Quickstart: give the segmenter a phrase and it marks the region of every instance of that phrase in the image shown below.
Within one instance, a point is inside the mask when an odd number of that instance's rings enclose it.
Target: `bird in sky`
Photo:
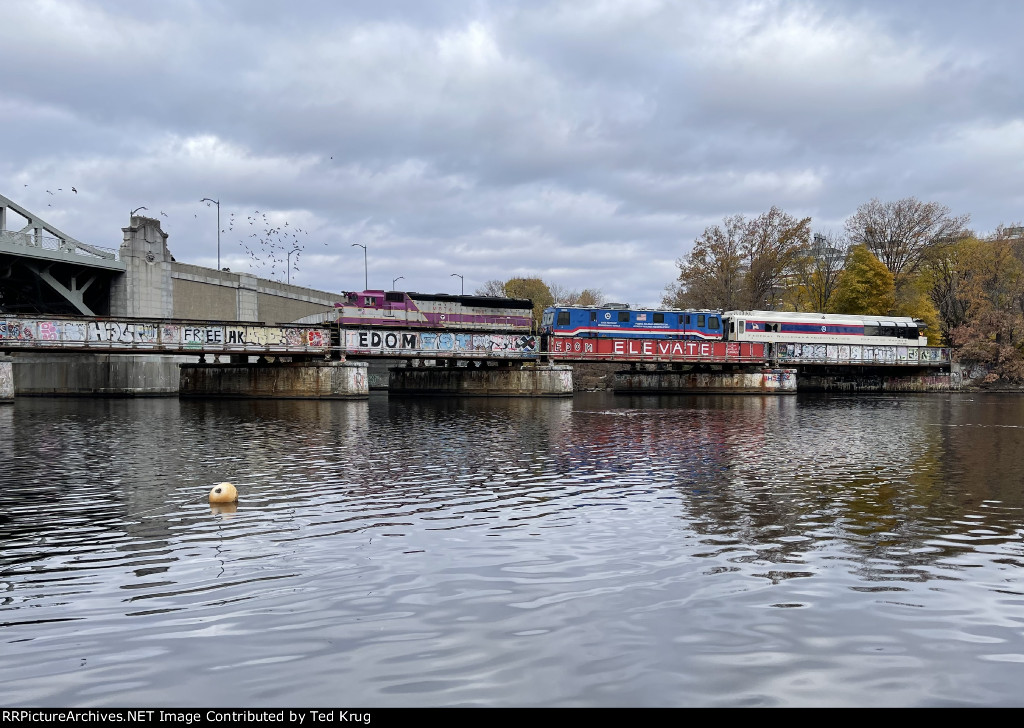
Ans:
[[[73,193],[77,194],[77,189],[73,186],[71,189]]]

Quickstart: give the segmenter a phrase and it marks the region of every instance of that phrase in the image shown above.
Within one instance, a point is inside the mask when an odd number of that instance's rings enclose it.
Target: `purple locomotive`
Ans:
[[[529,299],[520,299],[484,296],[410,293],[397,291],[368,290],[360,292],[343,292],[344,301],[334,303],[339,326],[357,327],[363,326],[464,331],[527,333],[531,331],[533,305]]]

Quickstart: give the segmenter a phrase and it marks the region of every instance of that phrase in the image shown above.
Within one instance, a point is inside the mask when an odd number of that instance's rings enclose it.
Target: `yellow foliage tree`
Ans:
[[[512,278],[505,282],[504,287],[505,295],[512,298],[530,299],[533,304],[533,325],[535,330],[539,330],[540,324],[544,309],[553,305],[554,298],[548,285],[540,277],[521,277]]]
[[[854,245],[849,250],[846,263],[830,302],[829,312],[844,314],[877,315],[892,314],[896,301],[896,296],[893,273],[869,251],[865,245]]]

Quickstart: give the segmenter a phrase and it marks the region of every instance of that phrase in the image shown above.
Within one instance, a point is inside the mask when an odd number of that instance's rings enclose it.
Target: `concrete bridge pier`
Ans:
[[[361,399],[369,396],[366,362],[320,361],[292,362],[269,361],[254,363],[212,363],[184,364],[180,367],[179,397],[226,398],[336,399]]]
[[[756,367],[746,367],[734,369],[722,369],[681,371],[675,366],[671,369],[645,370],[637,368],[614,373],[612,390],[616,393],[629,394],[693,394],[716,393],[791,394],[797,391],[797,373],[795,369]]]
[[[94,396],[102,397],[176,396],[178,392],[178,367],[181,362],[191,360],[183,356],[165,356],[150,354],[71,353],[59,354],[28,353],[19,352],[8,358],[14,362],[8,365],[13,370],[11,387],[16,379],[18,396]],[[3,376],[0,372],[0,389],[2,390]],[[4,365],[0,362],[1,372]]]
[[[0,404],[4,404],[13,403],[14,398],[13,358],[7,354],[0,353]]]
[[[570,397],[573,393],[573,373],[571,365],[546,365],[503,362],[497,366],[446,366],[393,368],[389,370],[389,395],[429,395],[503,397]]]
[[[914,393],[955,391],[960,389],[960,377],[952,375],[950,370],[938,370],[934,368],[858,367],[818,367],[800,372],[800,392],[851,393],[887,393],[891,392]]]

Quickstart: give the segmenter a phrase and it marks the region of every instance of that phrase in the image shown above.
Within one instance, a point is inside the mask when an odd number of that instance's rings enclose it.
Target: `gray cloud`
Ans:
[[[533,273],[566,287],[599,287],[613,300],[653,305],[676,273],[674,264],[705,227],[735,213],[755,215],[774,205],[814,220],[815,229],[836,229],[863,201],[911,196],[942,202],[983,232],[1024,218],[1024,91],[1016,80],[1024,7],[1015,2],[950,3],[720,2],[407,3],[95,2],[6,2],[0,61],[8,70],[0,87],[4,153],[0,157],[0,191],[83,241],[116,248],[129,211],[143,204],[161,221],[178,260],[216,265],[216,215],[199,198],[221,199],[223,264],[242,271],[254,264],[246,251],[270,228],[302,229],[300,237],[274,240],[304,246],[291,281],[331,290],[359,288],[364,277],[361,244],[367,245],[370,284],[424,291],[458,291],[460,273],[469,292],[490,279]]]

